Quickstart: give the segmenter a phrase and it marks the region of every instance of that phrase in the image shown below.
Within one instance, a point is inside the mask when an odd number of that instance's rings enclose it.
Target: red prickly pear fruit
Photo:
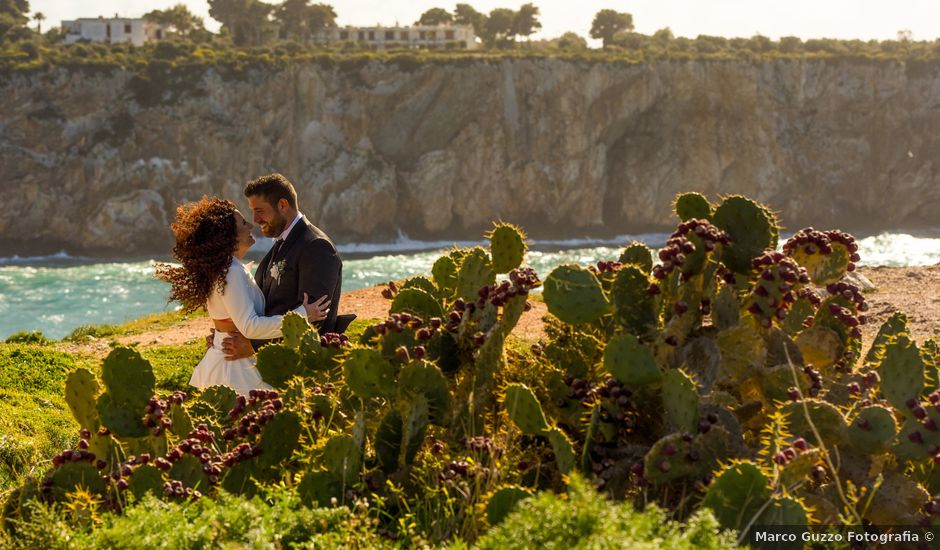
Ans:
[[[788,461],[793,460],[796,456],[796,451],[792,448],[787,448],[783,450],[784,457],[785,456],[787,460]]]
[[[924,419],[927,415],[926,409],[923,407],[918,405],[912,409],[912,412],[915,417],[919,419]]]
[[[912,442],[918,444],[923,444],[923,437],[920,432],[916,430],[908,434],[908,439]]]
[[[663,454],[667,456],[671,456],[675,454],[677,450],[674,445],[670,444],[666,444],[663,449]]]
[[[788,390],[788,396],[792,401],[796,401],[799,400],[800,396],[800,392],[798,388],[794,387],[790,387]]]
[[[663,460],[659,465],[659,469],[663,472],[665,473],[670,471],[671,469],[671,463],[667,460]]]
[[[787,459],[785,455],[782,453],[778,452],[773,456],[773,460],[776,464],[780,465],[784,465],[787,463]]]
[[[906,406],[910,409],[914,409],[918,405],[918,401],[914,398],[910,398],[905,402]]]
[[[672,346],[677,346],[678,344],[678,340],[676,336],[670,336],[666,338],[665,338],[664,342],[669,345]]]
[[[793,443],[793,447],[799,451],[806,451],[808,447],[806,440],[803,438],[797,438]]]

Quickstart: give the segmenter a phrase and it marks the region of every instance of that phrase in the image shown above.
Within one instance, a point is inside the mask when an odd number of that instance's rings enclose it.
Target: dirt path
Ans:
[[[926,267],[906,268],[872,267],[859,269],[859,273],[869,279],[877,289],[866,294],[870,307],[868,317],[872,320],[862,329],[866,349],[883,321],[895,311],[900,310],[906,313],[915,340],[921,341],[927,338],[940,336],[940,265]],[[122,344],[157,345],[180,345],[205,336],[211,326],[207,317],[202,317],[183,322],[168,329],[117,338]],[[344,313],[355,313],[362,319],[384,319],[388,313],[389,302],[381,296],[383,285],[343,293],[340,311]],[[532,301],[533,308],[523,315],[513,333],[520,338],[534,341],[545,335],[541,320],[548,310],[542,301]],[[107,342],[99,341],[88,344],[59,346],[66,351],[80,351],[102,356],[108,352]]]

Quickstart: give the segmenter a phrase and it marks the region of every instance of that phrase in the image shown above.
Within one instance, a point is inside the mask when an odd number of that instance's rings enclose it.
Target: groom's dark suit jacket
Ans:
[[[292,229],[279,249],[273,247],[261,261],[255,275],[255,279],[265,298],[265,316],[281,315],[301,305],[306,291],[310,302],[314,302],[324,295],[328,295],[331,302],[327,318],[315,325],[319,333],[331,332],[335,330],[341,292],[342,261],[333,243],[325,233],[302,217]],[[276,264],[283,266],[277,279],[271,276],[271,266]],[[257,350],[269,341],[263,340],[252,340],[253,347]]]

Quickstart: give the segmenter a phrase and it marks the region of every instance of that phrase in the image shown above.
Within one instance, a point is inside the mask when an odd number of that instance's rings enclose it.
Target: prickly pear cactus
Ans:
[[[285,388],[289,380],[295,376],[301,374],[300,357],[297,351],[285,345],[271,344],[262,348],[257,354],[257,362],[256,366],[263,380],[275,388]]]
[[[396,389],[395,380],[397,368],[384,358],[379,351],[368,349],[353,349],[343,363],[344,378],[348,386],[355,394],[364,399],[376,397],[389,397],[393,395]]]
[[[217,425],[224,425],[228,420],[228,413],[235,406],[237,398],[237,394],[230,388],[223,386],[211,386],[203,390],[190,407],[190,413],[195,417],[205,419]]]
[[[296,413],[288,411],[277,414],[262,428],[260,445],[262,452],[259,458],[259,463],[262,468],[274,467],[287,460],[298,447],[299,439],[302,428],[300,418]]]
[[[83,461],[84,462],[71,462],[63,464],[55,469],[52,474],[51,496],[55,501],[60,502],[67,500],[67,494],[72,492],[81,487],[94,494],[102,495],[106,492],[106,487],[100,473],[93,465]]]
[[[116,404],[110,394],[106,393],[99,396],[97,403],[97,411],[102,424],[118,437],[126,438],[145,437],[149,432],[141,420],[143,412],[143,406],[136,410]]]
[[[495,283],[496,273],[491,266],[490,259],[485,250],[480,247],[474,247],[463,258],[460,265],[457,278],[456,296],[468,301],[476,301],[477,293],[480,288]]]
[[[96,401],[98,393],[98,383],[93,374],[86,369],[77,369],[68,375],[65,386],[65,399],[74,417],[81,427],[92,432],[98,431],[99,418],[96,406]]]
[[[893,414],[889,409],[879,405],[872,405],[861,409],[852,421],[848,429],[848,434],[851,445],[860,451],[867,454],[877,454],[885,451],[898,432],[898,426]]]
[[[633,241],[627,246],[621,254],[618,260],[621,264],[628,265],[636,265],[643,273],[648,275],[652,271],[653,265],[653,251],[646,245],[637,241]]]
[[[498,223],[487,236],[490,242],[493,270],[497,273],[506,273],[520,266],[523,260],[527,247],[525,243],[525,235],[521,229],[510,224]]]
[[[282,325],[283,343],[289,348],[296,350],[300,345],[301,339],[304,334],[311,326],[306,318],[294,312],[288,312],[283,316]]]
[[[678,217],[683,221],[687,221],[691,219],[710,219],[712,215],[712,206],[703,194],[691,192],[677,195],[674,204],[674,210]]]
[[[860,260],[857,254],[858,247],[851,236],[840,231],[817,231],[810,227],[799,231],[790,238],[783,246],[783,251],[795,260],[802,266],[806,268],[814,284],[818,286],[825,286],[837,282],[842,279],[852,262]]]
[[[346,487],[350,487],[357,482],[362,463],[362,454],[353,437],[344,435],[331,437],[322,450],[323,464],[330,473]]]
[[[708,489],[702,504],[712,510],[722,527],[741,531],[771,497],[771,483],[769,478],[758,465],[748,462],[740,462],[731,465],[718,474]]]
[[[727,233],[731,239],[731,243],[722,249],[722,263],[732,271],[741,274],[748,274],[751,269],[751,261],[762,254],[767,249],[776,249],[778,239],[778,229],[776,217],[767,208],[741,196],[730,196],[725,199],[715,211],[711,219],[712,223]]]
[[[902,333],[908,333],[907,320],[907,316],[902,312],[896,311],[882,324],[865,358],[865,363],[869,365],[876,364],[880,362],[883,356],[885,346],[892,340]]]
[[[803,437],[812,444],[817,446],[823,444],[827,446],[840,445],[846,441],[848,436],[845,418],[837,408],[828,402],[816,399],[808,399],[788,403],[781,408],[781,412],[785,415],[790,431],[794,436]],[[817,440],[807,419],[807,414],[823,440],[822,444]]]
[[[424,291],[433,297],[437,298],[439,294],[439,290],[431,280],[423,276],[415,276],[405,281],[401,286],[401,290],[405,290],[411,288],[416,288]]]
[[[639,268],[633,265],[627,265],[620,269],[615,278],[610,293],[610,298],[614,308],[614,317],[618,324],[626,331],[641,337],[647,335],[656,329],[657,321],[654,296],[649,293],[650,283],[649,277]]]
[[[662,380],[662,399],[668,420],[677,432],[695,432],[698,424],[699,396],[693,380],[680,370],[672,369],[664,374]]]
[[[128,489],[138,501],[148,493],[158,497],[163,494],[164,480],[162,472],[152,465],[148,464],[139,466],[133,470],[132,474],[129,479]]]
[[[455,260],[449,256],[443,256],[437,259],[432,267],[432,276],[441,296],[446,297],[450,297],[456,292],[458,279],[459,266]]]
[[[410,395],[421,395],[425,397],[428,403],[428,412],[430,421],[438,425],[444,425],[450,415],[452,404],[452,400],[447,381],[440,369],[432,363],[425,361],[415,361],[403,367],[399,375],[398,387],[400,396],[404,398]]]
[[[573,264],[556,267],[544,281],[544,298],[550,312],[564,322],[573,325],[578,325],[593,322],[610,311],[610,305],[596,276],[589,271]]]
[[[176,480],[182,482],[184,486],[202,491],[206,491],[209,486],[209,479],[206,473],[204,472],[202,463],[194,456],[187,454],[178,459],[169,470],[168,475],[170,479]]]
[[[880,364],[881,388],[886,399],[898,410],[906,410],[908,400],[913,399],[919,402],[919,397],[924,386],[924,364],[916,344],[905,334],[901,334],[885,346],[883,359]]]
[[[618,380],[624,384],[632,387],[655,383],[661,379],[662,375],[660,370],[651,351],[638,341],[636,337],[630,334],[621,334],[613,337],[608,343],[604,351],[603,362],[605,369],[609,372]]]
[[[172,422],[168,430],[177,437],[185,438],[189,432],[193,431],[193,425],[191,417],[185,408],[178,403],[174,403],[170,408],[168,415]]]
[[[403,289],[397,293],[393,300],[389,313],[394,313],[407,312],[420,317],[426,321],[433,317],[441,317],[443,313],[441,306],[437,299],[426,291],[416,287]]]
[[[576,458],[573,447],[569,439],[560,429],[556,427],[550,430],[545,434],[551,445],[555,456],[555,460],[560,473],[567,474],[576,468]]]
[[[511,513],[519,502],[533,496],[532,492],[517,486],[510,486],[501,488],[490,496],[485,509],[488,523],[491,525],[495,525],[501,522],[507,516]]]
[[[102,380],[113,404],[136,412],[141,413],[154,392],[155,379],[152,368],[149,362],[141,357],[136,350],[124,347],[117,347],[107,356],[102,366]]]
[[[537,399],[533,393],[527,386],[520,384],[510,384],[504,391],[503,403],[511,419],[524,433],[531,435],[538,435],[549,429],[549,424]]]
[[[315,471],[311,470],[306,473],[298,486],[297,490],[303,504],[310,507],[329,507],[334,506],[339,503],[342,496],[342,485],[340,481],[330,473],[325,471]]]

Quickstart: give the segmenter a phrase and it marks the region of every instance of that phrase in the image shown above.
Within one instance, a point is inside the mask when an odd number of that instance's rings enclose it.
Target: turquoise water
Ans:
[[[174,309],[175,305],[166,303],[167,285],[153,278],[153,260],[102,262],[84,258],[76,258],[61,254],[38,258],[0,258],[0,340],[18,331],[41,330],[48,337],[61,338],[81,324],[118,324],[149,314]],[[388,252],[390,245],[353,244],[339,247],[344,256],[343,290],[352,290],[420,274],[428,274],[433,263],[452,242],[418,242],[401,239],[391,247],[412,250],[408,252]],[[624,244],[636,238],[654,247],[661,246],[667,238],[666,234],[648,234],[636,236],[622,236],[607,240],[538,241],[531,244],[526,260],[543,278],[558,264],[570,262],[588,264],[603,259],[617,259]],[[900,233],[887,233],[859,240],[862,265],[914,266],[940,263],[940,238],[918,237]],[[260,242],[254,255],[257,259],[269,244]],[[461,242],[460,247],[483,243]]]

